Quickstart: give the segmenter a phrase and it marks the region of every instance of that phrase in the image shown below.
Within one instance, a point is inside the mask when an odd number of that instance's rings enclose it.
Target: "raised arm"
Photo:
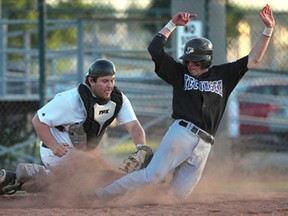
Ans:
[[[267,4],[262,10],[262,11],[258,13],[262,20],[265,25],[265,27],[260,39],[257,44],[253,47],[249,54],[248,62],[247,67],[250,69],[256,66],[262,59],[262,58],[266,51],[270,41],[273,31],[275,24],[275,22],[272,11],[269,5]]]

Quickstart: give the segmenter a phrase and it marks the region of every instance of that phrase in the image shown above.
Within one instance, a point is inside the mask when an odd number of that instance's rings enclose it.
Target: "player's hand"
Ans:
[[[261,12],[259,12],[259,15],[266,26],[267,27],[269,27],[274,28],[275,24],[275,21],[273,15],[272,10],[268,4],[265,4],[267,5],[263,8]]]
[[[54,155],[60,157],[64,156],[68,151],[68,146],[70,145],[63,143],[58,143],[54,145],[51,149],[52,150]]]
[[[172,19],[173,23],[177,26],[184,26],[188,23],[190,19],[195,17],[198,15],[196,14],[192,14],[184,12],[178,12],[177,15],[176,13]]]

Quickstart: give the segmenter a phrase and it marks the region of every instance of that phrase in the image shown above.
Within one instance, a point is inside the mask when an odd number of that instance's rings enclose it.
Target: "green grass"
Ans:
[[[135,144],[131,141],[126,141],[128,142],[124,142],[118,145],[104,147],[105,153],[111,156],[119,157],[126,156],[130,154],[135,151]],[[154,141],[148,143],[150,144],[148,144],[153,150],[154,153],[160,143],[161,142],[156,140]]]
[[[259,183],[257,182],[256,188],[262,191],[269,191],[267,192],[271,191],[284,192],[288,192],[288,182],[261,182]]]
[[[220,186],[218,186],[223,188],[223,191],[234,192],[245,191],[254,190],[252,191],[265,192],[280,192],[287,193],[288,191],[288,182],[283,181],[267,182],[263,182],[255,181],[251,180],[251,181],[244,182],[238,183],[240,182],[229,183],[225,183],[225,185]]]

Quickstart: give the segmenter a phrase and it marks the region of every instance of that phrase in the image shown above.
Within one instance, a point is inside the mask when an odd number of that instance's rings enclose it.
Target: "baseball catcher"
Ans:
[[[153,156],[153,152],[151,148],[150,147],[145,145],[140,144],[138,145],[137,145],[136,149],[133,153],[128,156],[128,158],[123,161],[119,168],[121,170],[127,173],[131,173],[131,172],[139,170],[147,167]]]
[[[20,188],[27,180],[36,175],[46,175],[46,171],[50,171],[61,164],[64,158],[73,157],[73,151],[79,150],[88,152],[97,148],[108,127],[115,120],[116,124],[124,128],[130,135],[135,146],[139,145],[136,152],[130,156],[122,167],[128,172],[145,167],[149,162],[152,156],[152,152],[148,151],[146,146],[139,146],[146,143],[145,132],[138,119],[128,98],[115,84],[116,68],[113,62],[107,59],[97,59],[91,63],[85,75],[85,81],[72,89],[59,93],[51,100],[37,111],[32,120],[32,124],[40,141],[40,153],[41,161],[44,166],[29,165],[19,166],[15,173],[5,170],[0,171],[0,194],[7,194],[9,191],[14,192]]]

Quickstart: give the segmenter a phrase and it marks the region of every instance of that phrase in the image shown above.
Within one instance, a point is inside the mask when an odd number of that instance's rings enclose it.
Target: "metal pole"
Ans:
[[[46,74],[45,69],[46,63],[45,65],[46,51],[45,47],[46,35],[45,29],[46,23],[46,15],[45,0],[38,0],[38,14],[39,12],[38,21],[38,27],[39,47],[39,95],[39,106],[41,107],[45,104],[46,100]]]
[[[3,39],[2,34],[3,36],[3,30],[1,29],[3,29],[2,25],[3,25],[1,22],[0,29],[0,64],[3,65],[3,54],[4,56],[3,49]],[[4,89],[3,91],[4,87],[3,71],[4,71],[3,67],[0,67],[0,79],[3,81],[0,81],[0,95],[2,96],[4,93]],[[2,22],[2,0],[0,0],[0,19]]]
[[[4,21],[2,11],[2,0],[0,0],[0,22],[1,20],[0,27],[0,94],[1,96],[5,96],[7,88],[7,55],[6,51],[7,43],[7,24],[2,21]]]
[[[210,6],[209,8],[210,0],[205,0],[205,7],[204,5],[205,9],[205,23],[204,21],[205,25],[205,37],[208,38],[209,38],[210,34],[209,36],[209,29],[210,31],[209,26],[209,17],[210,19],[209,15],[210,11],[209,12]]]
[[[77,57],[77,81],[81,83],[83,82],[84,78],[84,29],[83,20],[81,19],[79,19],[77,23],[78,23],[77,28],[77,44],[78,48]]]

